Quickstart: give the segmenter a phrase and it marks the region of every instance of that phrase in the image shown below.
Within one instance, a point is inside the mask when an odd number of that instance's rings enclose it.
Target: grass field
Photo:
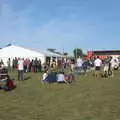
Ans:
[[[39,79],[40,81],[40,76],[37,72],[37,74],[31,73],[26,74],[26,77],[31,77],[30,79],[26,80],[23,82],[19,82],[16,80],[17,89],[11,92],[8,92],[0,91],[0,120],[120,120],[120,77],[119,72],[117,72],[114,78],[104,79],[106,78],[101,78],[97,79],[89,74],[88,76],[83,76],[77,77],[77,80],[75,84],[69,86],[69,85],[60,84],[60,85],[56,84],[46,85],[41,85]],[[16,75],[14,72],[13,76],[16,77]]]

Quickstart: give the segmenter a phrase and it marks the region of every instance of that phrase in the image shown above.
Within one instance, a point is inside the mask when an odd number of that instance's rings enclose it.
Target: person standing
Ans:
[[[84,71],[84,75],[86,76],[87,71],[88,67],[88,63],[87,59],[85,59],[82,66]]]
[[[77,60],[77,65],[78,71],[80,71],[81,72],[83,68],[82,69],[83,63],[83,61],[81,57],[79,55],[79,58]]]
[[[39,58],[38,65],[38,72],[41,72],[41,60]]]
[[[24,60],[20,58],[18,61],[18,80],[24,80]]]
[[[104,60],[104,77],[108,77],[109,75],[109,66],[111,58],[109,56],[105,59]]]
[[[38,71],[38,61],[36,57],[34,63],[35,64],[34,68],[34,72],[37,73]]]
[[[13,59],[12,62],[12,71],[16,70],[15,69],[15,59]]]
[[[10,57],[7,62],[8,70],[10,73],[11,71],[11,62]]]
[[[102,61],[99,57],[99,55],[95,61],[94,60],[95,69],[95,73],[96,77],[100,75],[102,63]]]
[[[27,72],[27,68],[28,60],[26,58],[24,61],[24,72],[26,73]]]
[[[16,71],[17,69],[18,65],[17,67],[18,63],[18,60],[15,56],[14,64]]]
[[[117,62],[116,59],[115,59],[111,57],[111,62],[110,60],[111,68],[110,66],[111,72],[112,77],[114,77],[114,70]],[[118,65],[117,64],[117,66],[118,66]]]
[[[31,72],[31,63],[30,59],[28,59],[27,66],[27,72]]]
[[[71,68],[72,73],[73,72],[75,68],[75,60],[73,58],[71,61],[71,67],[70,65]]]
[[[93,76],[95,75],[95,65],[94,64],[95,58],[91,58],[89,62],[90,64],[90,69]]]

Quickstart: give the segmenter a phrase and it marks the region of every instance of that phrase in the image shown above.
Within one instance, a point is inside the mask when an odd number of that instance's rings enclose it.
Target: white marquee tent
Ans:
[[[0,61],[2,59],[5,64],[6,65],[7,65],[7,61],[10,57],[11,60],[15,58],[15,57],[20,58],[24,58],[25,59],[26,58],[33,59],[37,58],[41,60],[42,63],[44,63],[46,59],[46,57],[57,57],[55,58],[61,57],[61,56],[48,51],[40,52],[39,52],[32,50],[28,49],[18,46],[14,45],[10,45],[10,46],[5,47],[1,49],[0,50]]]
[[[45,53],[38,52],[28,49],[18,46],[12,45],[10,46],[5,47],[1,49],[0,50],[0,59],[2,59],[5,64],[6,65],[7,65],[7,61],[10,57],[11,60],[15,58],[15,57],[20,58],[24,58],[35,59],[36,57],[41,60],[42,63],[46,62],[45,61],[46,56],[53,57],[59,57],[57,55],[50,53],[45,52]]]

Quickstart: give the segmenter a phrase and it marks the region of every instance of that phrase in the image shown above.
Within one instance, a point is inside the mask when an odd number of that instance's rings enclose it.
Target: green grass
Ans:
[[[27,77],[31,76],[31,79],[21,82],[16,81],[17,88],[13,91],[12,92],[8,92],[0,91],[0,120],[120,120],[120,77],[119,72],[117,72],[114,78],[111,78],[107,79],[101,78],[97,79],[89,74],[88,76],[84,76],[78,77],[76,83],[72,85],[63,85],[65,84],[57,85],[59,84],[41,85],[40,82],[40,74],[36,74],[32,73],[26,74],[26,78]],[[14,72],[13,76],[16,77],[16,75]]]

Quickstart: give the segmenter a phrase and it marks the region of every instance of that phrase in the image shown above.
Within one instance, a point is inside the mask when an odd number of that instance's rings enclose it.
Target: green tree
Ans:
[[[68,53],[66,52],[65,51],[64,56],[68,56]]]
[[[83,56],[83,52],[82,49],[78,48],[75,48],[73,52],[75,58],[76,58],[80,56],[82,57]]]

